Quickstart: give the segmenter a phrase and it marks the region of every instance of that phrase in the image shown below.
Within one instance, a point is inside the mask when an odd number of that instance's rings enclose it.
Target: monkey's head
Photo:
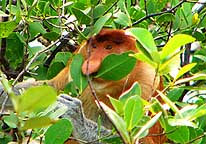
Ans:
[[[118,54],[128,51],[132,51],[137,52],[136,43],[135,39],[131,36],[127,34],[126,33],[124,30],[118,30],[106,29],[102,29],[100,33],[95,36],[90,38],[81,48],[80,52],[83,56],[85,59],[85,60],[82,66],[82,73],[86,75],[87,73],[90,74],[94,73],[98,71],[101,65],[103,59],[108,55],[113,53]],[[87,70],[87,66],[89,60],[88,72]],[[88,51],[90,52],[89,57],[88,56]]]

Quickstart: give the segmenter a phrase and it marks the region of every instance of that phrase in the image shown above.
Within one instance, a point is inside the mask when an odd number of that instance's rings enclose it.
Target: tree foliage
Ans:
[[[43,86],[28,89],[18,97],[11,90],[10,83],[14,85],[19,81],[29,78],[34,78],[38,80],[49,79],[53,77],[63,68],[67,65],[67,61],[71,59],[72,70],[71,74],[74,81],[68,84],[64,92],[75,96],[81,93],[87,85],[87,78],[80,73],[82,61],[81,55],[72,56],[74,51],[83,41],[96,34],[104,27],[116,29],[124,29],[136,38],[138,47],[141,53],[130,53],[129,57],[125,53],[121,55],[111,55],[104,59],[104,63],[97,74],[97,77],[112,80],[118,80],[128,74],[137,60],[146,62],[155,68],[157,76],[162,76],[164,84],[164,90],[158,92],[157,96],[153,98],[148,102],[144,101],[140,96],[142,91],[136,82],[133,87],[118,99],[110,98],[115,111],[101,103],[102,107],[108,114],[111,120],[116,125],[116,130],[120,133],[123,142],[132,144],[148,134],[148,129],[159,121],[164,130],[166,136],[172,143],[190,143],[201,144],[206,143],[205,133],[206,129],[205,119],[206,115],[206,96],[205,91],[206,75],[205,28],[206,26],[205,9],[197,8],[198,4],[188,0],[141,0],[137,1],[133,0],[34,0],[23,0],[11,1],[1,0],[0,14],[1,18],[0,27],[0,63],[1,75],[0,79],[8,93],[13,104],[16,113],[12,113],[8,115],[1,113],[2,117],[0,123],[5,123],[11,128],[17,128],[21,133],[28,129],[34,129],[30,136],[35,139],[45,134],[45,142],[48,143],[54,142],[61,143],[71,135],[72,126],[69,120],[64,119],[57,121],[57,117],[66,111],[63,108],[55,113],[51,113],[56,105],[52,103],[56,100],[57,93],[51,87]],[[0,128],[0,143],[6,143],[13,140]],[[105,139],[101,141],[107,141],[107,143],[118,143],[120,139]],[[58,133],[54,136],[54,131],[60,128],[64,131],[64,135]],[[159,97],[167,105],[167,109],[158,101]],[[41,103],[36,103],[39,99],[44,98]],[[118,74],[124,68],[124,73]],[[146,114],[149,110],[152,116]],[[68,129],[63,128],[68,125]],[[61,141],[57,138],[61,136]],[[112,61],[117,63],[109,63]]]

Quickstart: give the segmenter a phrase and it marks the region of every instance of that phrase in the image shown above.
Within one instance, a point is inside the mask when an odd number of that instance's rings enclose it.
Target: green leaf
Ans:
[[[104,25],[109,19],[112,15],[111,13],[107,13],[107,14],[101,17],[96,21],[92,30],[91,36],[92,35],[99,33],[102,28]]]
[[[169,133],[166,132],[166,134],[169,139],[176,143],[183,143],[181,144],[188,142],[189,140],[189,134],[190,136],[189,131],[189,129],[187,127],[183,126],[184,127],[178,127],[171,132],[167,132]]]
[[[47,86],[34,86],[36,87],[31,87],[26,90],[20,97],[19,95],[19,101],[17,107],[17,111],[18,113],[26,111],[33,112],[47,107],[51,104],[56,101],[57,94],[53,87]]]
[[[128,56],[130,55],[128,54],[132,52],[125,52],[127,53],[117,54],[113,54],[109,55],[104,59],[98,72],[96,77],[98,78],[102,78],[108,80],[119,80],[123,78],[124,77],[129,74],[134,67],[136,63],[136,59],[132,57]]]
[[[163,63],[159,65],[158,73],[161,75],[167,74],[175,69],[179,68],[180,62],[180,53],[184,52],[182,51],[178,52],[177,54],[175,54]]]
[[[60,36],[60,34],[54,31],[50,32],[48,32],[43,34],[43,37],[49,40],[49,41],[53,41],[57,40]]]
[[[206,79],[206,74],[196,74],[190,77],[177,80],[174,84],[174,85],[178,85],[182,83],[185,83],[191,81],[204,80]]]
[[[130,136],[129,138],[129,133],[127,131],[126,124],[122,118],[116,113],[106,105],[104,103],[100,102],[101,105],[104,110],[109,118],[116,127],[118,131],[122,137],[125,143],[131,143]]]
[[[139,82],[133,82],[135,83],[131,86],[132,87],[120,95],[119,99],[124,105],[128,99],[133,96],[139,96],[140,98],[141,94],[141,88],[139,84],[137,83]]]
[[[18,24],[17,22],[13,21],[8,21],[6,22],[0,22],[0,38],[5,38],[9,36],[11,34]]]
[[[104,14],[106,10],[106,6],[102,4],[100,4],[94,7],[94,9],[93,14],[94,12],[93,17],[94,19],[98,18],[102,16],[104,15],[102,14]]]
[[[53,125],[49,127],[45,134],[45,144],[62,144],[70,137],[73,130],[73,128],[71,122],[67,119],[62,119],[58,121]]]
[[[172,89],[172,90],[168,92],[167,96],[170,100],[174,102],[174,101],[178,101],[181,96],[182,96],[184,89],[182,88],[176,88]]]
[[[80,54],[78,54],[74,56],[71,64],[71,69],[70,69],[72,80],[73,78],[73,81],[78,88],[80,93],[84,92],[82,91],[87,87],[88,81],[87,83],[87,78],[82,74],[82,70],[83,58]]]
[[[140,49],[148,58],[152,59],[151,53],[154,52],[158,52],[153,38],[151,33],[146,29],[142,28],[131,28],[126,30],[129,32],[136,40],[137,38],[137,41],[144,47],[140,47]]]
[[[116,19],[114,21],[119,24],[123,26],[131,26],[132,24],[131,19],[130,21],[130,17],[128,17],[128,15],[122,12],[119,12],[115,14]]]
[[[170,13],[165,13],[161,15],[157,18],[157,23],[161,24],[160,25],[167,22],[172,22],[176,19],[175,18],[174,14]]]
[[[72,10],[73,13],[77,19],[79,24],[90,24],[90,22],[91,18],[86,14],[83,13],[80,9],[73,7]]]
[[[18,120],[19,121],[17,116],[12,112],[11,112],[9,116],[3,116],[3,119],[6,124],[11,128],[17,128],[18,124]]]
[[[60,62],[64,63],[65,67],[67,65],[68,61],[72,56],[71,52],[59,52],[55,55],[55,59],[51,62],[53,63],[54,62]]]
[[[64,63],[60,62],[53,62],[49,68],[47,72],[47,79],[51,79],[57,75],[65,66]]]
[[[6,47],[7,45],[6,50],[6,56],[8,59],[10,66],[11,66],[15,69],[21,64],[24,56],[24,50],[25,46],[23,42],[21,41],[23,41],[21,36],[18,32],[14,33],[14,32],[10,34],[6,40]]]
[[[178,34],[176,35],[169,40],[163,48],[162,51],[161,55],[161,59],[163,60],[167,57],[173,55],[177,50],[179,48],[182,46],[186,45],[187,44],[196,41],[194,40],[196,39],[191,36],[183,34]]]
[[[144,114],[143,107],[144,109],[143,103],[141,98],[136,96],[131,96],[133,97],[130,97],[127,101],[125,105],[124,112],[124,119],[127,125],[127,128],[130,133],[132,129],[137,126],[137,125],[142,118]]]
[[[144,136],[145,131],[149,130],[149,128],[150,128],[155,124],[162,114],[162,112],[157,113],[151,120],[150,120],[143,126],[133,138],[133,142],[135,142],[139,140],[142,136],[143,134]]]
[[[124,107],[123,103],[118,100],[113,98],[114,97],[109,96],[109,99],[116,112],[120,115],[123,115],[123,107]]]
[[[25,123],[23,127],[22,126],[22,130],[32,129],[37,128],[41,128],[46,127],[51,124],[55,122],[50,118],[48,116],[44,116],[42,117],[37,117],[31,118],[25,121]]]
[[[129,54],[132,56],[136,58],[137,60],[142,61],[149,64],[155,68],[157,67],[157,65],[154,61],[150,59],[145,55],[142,53],[135,53],[137,54],[132,55],[134,54]]]
[[[30,23],[29,24],[29,30],[31,37],[30,38],[32,39],[39,34],[45,34],[46,32],[46,31],[40,22],[32,22]]]
[[[188,64],[181,68],[176,76],[173,81],[175,81],[189,71],[194,67],[196,66],[196,63],[192,63]]]

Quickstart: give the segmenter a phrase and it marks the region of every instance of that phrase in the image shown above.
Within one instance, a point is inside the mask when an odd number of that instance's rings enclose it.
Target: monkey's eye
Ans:
[[[105,49],[109,49],[107,50],[112,49],[112,45],[106,45]]]
[[[92,48],[96,48],[97,47],[95,43],[92,43]]]

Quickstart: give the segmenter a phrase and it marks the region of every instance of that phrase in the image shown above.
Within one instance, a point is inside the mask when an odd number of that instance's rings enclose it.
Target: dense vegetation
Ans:
[[[164,84],[164,89],[148,102],[143,101],[139,95],[140,91],[138,84],[134,85],[129,94],[122,96],[120,100],[111,99],[116,112],[103,106],[116,126],[116,130],[121,134],[121,140],[127,143],[134,143],[141,138],[146,136],[150,127],[159,120],[166,136],[172,143],[189,143],[202,144],[206,143],[205,133],[206,131],[206,107],[205,103],[206,99],[205,87],[206,79],[206,59],[205,40],[206,14],[205,9],[195,9],[196,2],[188,0],[140,0],[137,2],[133,0],[53,0],[20,0],[14,1],[0,0],[1,7],[0,14],[1,18],[0,27],[0,67],[1,73],[0,80],[13,103],[15,111],[5,115],[6,106],[1,102],[1,119],[0,124],[6,123],[8,126],[7,131],[0,128],[0,143],[7,143],[12,141],[12,137],[6,132],[13,128],[18,130],[17,136],[20,143],[24,136],[31,137],[47,143],[62,143],[71,135],[72,129],[72,125],[67,119],[57,120],[57,117],[65,112],[64,108],[58,110],[54,113],[55,104],[57,93],[51,87],[45,86],[34,87],[25,91],[20,97],[16,97],[14,93],[10,91],[10,87],[23,80],[30,78],[34,78],[38,80],[50,79],[56,75],[60,70],[66,66],[68,59],[72,58],[77,63],[81,63],[82,58],[77,55],[73,57],[73,52],[83,41],[96,34],[104,27],[116,29],[128,29],[137,40],[140,49],[142,53],[131,55],[138,60],[145,61],[155,68],[158,76],[161,76]],[[68,93],[74,96],[80,95],[87,83],[87,79],[74,73],[74,81],[67,86],[63,92]],[[115,80],[120,79],[126,75],[129,71],[124,74],[121,73],[121,68],[113,68],[109,65],[99,73],[98,76],[105,79]],[[127,58],[129,65],[122,65],[127,69],[131,70],[130,66],[133,64],[132,59],[123,56],[121,57],[109,57],[106,59],[114,58],[118,62]],[[107,139],[107,143],[119,143],[119,139]],[[79,69],[78,65],[73,65],[74,71]],[[28,136],[24,131],[32,129]],[[167,108],[160,103],[158,99],[161,99]],[[108,67],[110,72],[103,75]],[[129,96],[127,95],[135,93],[136,97]],[[110,77],[111,73],[116,73],[116,76]],[[146,115],[149,110],[151,115]],[[83,81],[79,82],[80,77]],[[55,132],[57,128],[59,133]]]

